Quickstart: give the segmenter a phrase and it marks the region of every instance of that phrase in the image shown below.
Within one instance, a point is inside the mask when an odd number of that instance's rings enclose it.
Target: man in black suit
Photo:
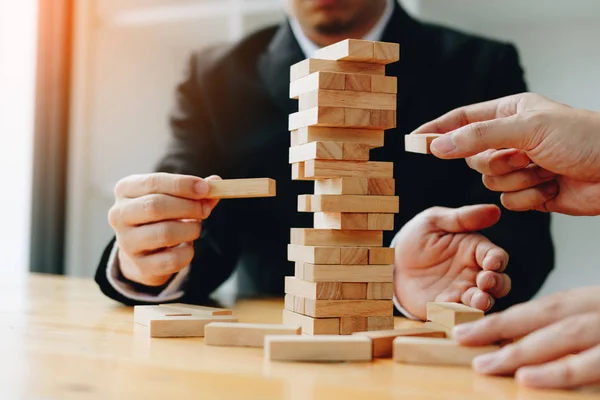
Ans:
[[[396,299],[405,312],[423,319],[426,301],[460,301],[481,309],[501,309],[534,296],[553,267],[554,258],[547,214],[502,212],[495,205],[462,207],[471,204],[499,203],[498,197],[485,189],[479,176],[461,161],[444,162],[433,157],[404,153],[404,135],[430,119],[459,106],[525,91],[526,87],[515,47],[415,21],[393,0],[289,0],[291,18],[279,26],[261,30],[232,45],[191,55],[185,79],[178,87],[176,105],[171,118],[172,141],[155,174],[128,176],[115,187],[116,201],[108,216],[116,234],[102,258],[95,278],[105,295],[127,304],[175,301],[201,303],[238,268],[240,295],[282,295],[284,276],[293,274],[293,265],[285,260],[290,227],[311,227],[311,214],[296,212],[297,195],[312,192],[310,183],[291,181],[288,160],[289,136],[287,129],[288,115],[298,110],[296,101],[288,98],[289,66],[311,56],[316,49],[348,37],[401,43],[401,61],[387,66],[387,75],[399,77],[397,128],[387,132],[385,147],[372,150],[370,159],[395,162],[396,193],[401,197],[400,213],[395,218],[395,227],[402,228],[394,240],[396,250],[395,283]],[[203,176],[207,179],[260,177],[277,179],[277,198],[222,201],[202,200],[208,189]],[[504,152],[506,159],[516,166],[528,162],[519,153]],[[389,245],[396,232],[388,232],[384,239]]]

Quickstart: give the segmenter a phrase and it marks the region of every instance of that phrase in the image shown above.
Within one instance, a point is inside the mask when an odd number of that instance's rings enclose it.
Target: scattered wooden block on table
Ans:
[[[332,72],[358,74],[377,75],[385,75],[385,66],[373,63],[350,61],[339,61],[311,58],[298,62],[290,67],[290,82],[293,82],[304,77],[316,72]]]
[[[400,45],[397,43],[381,42],[373,42],[373,58],[370,62],[378,62],[382,64],[387,64],[399,61],[400,57]]]
[[[305,246],[290,244],[288,247],[288,261],[297,261],[318,264],[339,264],[343,263],[341,259],[341,247],[311,246]]]
[[[393,283],[389,282],[368,282],[367,285],[367,289],[366,298],[374,300],[391,300],[394,295],[394,287]]]
[[[244,198],[267,197],[272,197],[276,195],[276,183],[273,179],[265,178],[254,178],[252,179],[239,179],[213,180],[207,181],[209,188],[209,192],[205,197],[210,199],[217,198],[221,199]]]
[[[352,109],[375,110],[396,110],[397,95],[390,93],[357,92],[353,91],[320,89],[310,92],[304,93],[299,96],[299,111],[311,109],[317,107],[340,107]]]
[[[446,327],[451,328],[459,324],[474,321],[483,318],[485,312],[459,303],[443,302],[427,302],[427,320],[437,323]]]
[[[327,142],[312,142],[306,144],[290,147],[289,152],[289,163],[291,164],[315,159],[332,160],[365,161],[368,161],[370,147],[366,145],[357,143]]]
[[[283,310],[283,324],[288,325],[300,325],[302,328],[302,333],[308,335],[338,335],[340,328],[340,318],[321,318],[317,319],[287,310]]]
[[[405,136],[405,150],[408,152],[418,153],[425,154],[432,154],[430,147],[433,140],[441,136],[440,134],[410,134]]]
[[[372,282],[392,282],[393,276],[393,265],[322,265],[306,263],[302,263],[303,267],[302,271],[303,275],[303,279],[312,282],[363,282],[367,283]]]
[[[291,361],[370,361],[372,357],[371,343],[370,339],[361,337],[349,336],[328,335],[324,336],[287,336],[267,335],[265,338],[265,358],[270,360]]]
[[[395,248],[389,248],[383,247],[377,248],[369,248],[369,264],[381,265],[384,264],[394,264],[395,258]]]
[[[397,213],[399,210],[399,198],[395,196],[351,195],[299,195],[298,207],[298,211],[303,212],[322,212],[345,213]],[[368,218],[365,218],[365,225],[368,225]],[[393,214],[392,216],[392,225],[393,223]]]
[[[341,247],[340,250],[340,264],[355,265],[368,265],[368,258],[369,248],[363,247]],[[320,264],[319,262],[314,264]]]
[[[246,323],[227,323],[213,322],[205,325],[205,344],[215,346],[230,346],[253,347],[264,347],[264,337],[267,335],[297,335],[301,334],[301,327],[298,325],[293,325]]]
[[[371,148],[382,147],[384,144],[384,130],[360,129],[341,128],[331,127],[318,127],[308,126],[291,131],[291,145],[296,146],[317,141],[330,141],[348,143],[356,143],[363,144]]]
[[[383,237],[382,232],[376,231],[347,231],[323,229],[299,228],[291,228],[291,244],[309,246],[339,246],[362,247],[372,247],[381,246],[383,242]]]
[[[365,300],[367,295],[367,283],[330,282],[311,282],[288,276],[285,279],[285,293],[298,297],[321,300]]]
[[[390,316],[371,316],[367,317],[367,331],[374,331],[387,330],[394,329],[394,318],[391,314]]]
[[[203,317],[193,316],[171,316],[155,318],[149,320],[149,331],[150,337],[155,338],[180,337],[204,337],[204,329],[206,325],[212,322],[237,322],[237,318],[229,315],[222,315],[220,316],[207,316]]]
[[[290,83],[290,90],[289,97],[292,99],[297,99],[299,95],[312,91],[320,89],[335,90],[345,90],[346,86],[347,74],[334,72],[318,71]],[[359,75],[369,77],[369,75]]]
[[[325,300],[305,299],[305,309],[304,314],[316,318],[339,317],[346,317],[361,316],[365,317],[388,316],[393,315],[393,302],[390,300]]]
[[[318,106],[316,107],[305,109],[289,115],[289,130],[292,131],[307,127],[331,127],[382,130],[392,129],[396,127],[396,110],[365,109],[359,108]]]
[[[166,304],[161,304],[160,307],[165,307],[174,308],[191,312],[193,314],[216,315],[232,315],[232,310],[228,309],[213,307],[189,304],[179,303],[170,303]]]
[[[500,346],[464,347],[450,339],[442,339],[418,337],[397,337],[394,341],[394,361],[403,363],[414,364],[460,366],[470,366],[475,357],[498,350]]]
[[[398,83],[397,82],[397,77],[389,76],[371,76],[370,79],[371,87],[371,91],[375,93],[386,93],[397,94]]]
[[[391,357],[393,354],[393,342],[396,337],[426,337],[445,338],[445,334],[443,331],[439,331],[422,327],[424,328],[415,328],[392,330],[388,330],[364,332],[359,332],[353,333],[353,335],[370,338],[372,340],[373,348],[373,357]]]
[[[144,326],[148,326],[150,319],[157,318],[179,316],[192,316],[191,312],[187,312],[184,310],[180,310],[153,305],[139,305],[134,307],[134,323],[139,324]]]
[[[314,193],[317,195],[321,194],[340,195],[368,195],[369,178],[359,178],[345,177],[343,178],[333,178],[318,180],[315,181]]]
[[[394,230],[394,214],[373,213],[369,213],[368,216],[367,226],[367,230]],[[395,198],[392,196],[386,196],[390,198]]]
[[[307,178],[321,179],[342,177],[371,178],[393,178],[393,163],[389,162],[375,162],[371,161],[367,162],[347,161],[319,160],[309,160],[304,163],[304,176]]]
[[[354,332],[358,332],[367,330],[367,317],[351,316],[353,317],[340,317],[340,335],[350,335],[354,333]]]

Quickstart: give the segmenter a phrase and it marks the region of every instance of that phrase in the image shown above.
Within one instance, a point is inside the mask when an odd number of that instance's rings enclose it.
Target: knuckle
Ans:
[[[179,270],[183,263],[182,257],[179,252],[173,251],[169,251],[165,253],[165,255],[161,267],[166,272],[173,272]]]
[[[471,131],[474,138],[478,141],[482,141],[484,140],[489,128],[489,126],[488,122],[483,121],[485,122],[477,122],[472,124],[471,127]]]
[[[118,205],[114,205],[109,209],[108,214],[108,219],[110,226],[114,229],[115,229],[120,225],[121,219],[121,209]]]
[[[159,190],[159,178],[160,180],[159,174],[148,174],[143,178],[143,182],[142,184],[146,190],[147,193],[157,193]]]
[[[114,190],[114,196],[117,197],[122,197],[125,191],[125,189],[129,181],[132,177],[131,176],[119,180],[115,185]]]
[[[168,243],[172,237],[172,233],[167,224],[158,224],[155,228],[153,234],[153,239],[152,239],[157,246],[161,247]]]
[[[148,216],[152,218],[158,218],[162,216],[164,206],[163,201],[161,201],[160,197],[156,196],[149,196],[143,203],[143,207],[144,213]]]
[[[482,178],[482,182],[485,187],[491,190],[496,190],[497,185],[497,181],[494,177],[487,175],[483,175]]]

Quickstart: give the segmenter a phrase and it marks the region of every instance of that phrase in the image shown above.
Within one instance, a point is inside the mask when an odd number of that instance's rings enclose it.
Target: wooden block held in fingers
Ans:
[[[381,42],[373,42],[373,58],[370,62],[377,62],[383,64],[387,64],[399,61],[400,57],[400,47],[398,43]]]
[[[363,62],[345,61],[337,61],[312,58],[298,62],[290,67],[290,81],[292,82],[316,72],[333,72],[359,74],[376,75],[385,75],[385,66],[377,64]]]
[[[192,313],[192,315],[232,315],[232,310],[215,307],[211,307],[205,306],[188,304],[180,303],[170,303],[166,304],[161,304],[160,307],[166,307],[183,310]]]
[[[336,142],[364,144],[371,148],[382,147],[384,144],[384,130],[361,129],[326,127],[303,127],[291,132],[291,141],[293,146],[304,144],[316,141],[332,141]]]
[[[410,134],[405,136],[405,150],[408,152],[426,154],[432,154],[430,147],[433,140],[441,136],[441,134]]]
[[[381,265],[382,264],[394,264],[395,258],[395,249],[393,248],[379,247],[381,248],[369,248],[369,264]]]
[[[368,230],[368,214],[362,213],[352,213],[330,212],[314,212],[314,227],[318,229],[332,229],[355,230]]]
[[[393,354],[393,342],[396,337],[424,337],[445,338],[445,332],[426,328],[408,328],[410,329],[387,330],[363,332],[359,331],[352,335],[371,338],[373,346],[373,357],[391,357]]]
[[[340,246],[363,247],[372,247],[381,246],[383,242],[383,237],[382,232],[374,231],[348,231],[321,229],[299,228],[291,228],[291,244],[310,246]]]
[[[363,283],[376,282],[392,282],[393,276],[393,265],[323,265],[303,263],[303,279],[312,282],[359,282]]]
[[[244,198],[267,197],[272,197],[276,195],[276,184],[273,179],[265,178],[255,178],[251,179],[239,179],[217,180],[212,180],[206,181],[209,186],[209,193],[204,197],[210,199],[215,198],[221,199]]]
[[[343,144],[339,142],[312,142],[309,143],[289,148],[289,162],[290,164],[316,159],[341,160],[343,159]]]
[[[162,317],[149,320],[149,336],[155,338],[160,337],[204,337],[204,329],[207,324],[211,322],[237,322],[237,318],[230,315],[222,315],[220,316],[207,316],[203,317],[193,316],[184,316]]]
[[[391,76],[372,76],[368,78],[370,78],[371,82],[371,91],[377,93],[386,93],[397,94],[397,88],[398,84],[397,81],[397,77]]]
[[[394,316],[369,316],[367,319],[367,325],[368,331],[374,331],[387,330],[394,329]]]
[[[299,211],[312,212],[354,213],[397,213],[399,210],[399,199],[397,196],[345,195],[299,195]],[[373,217],[373,225],[380,222]],[[332,228],[335,229],[345,229],[343,228]]]
[[[314,58],[319,59],[341,61],[371,61],[374,56],[374,46],[372,41],[353,39],[346,39],[322,48],[321,48],[314,53]]]
[[[395,195],[395,179],[387,178],[369,178],[368,183],[368,194],[371,195],[387,196],[391,196]]]
[[[369,178],[358,178],[346,177],[344,178],[333,178],[318,180],[315,181],[315,186],[314,191],[316,195],[320,194],[343,195],[368,195],[368,190]]]
[[[427,338],[421,337],[397,337],[394,341],[394,361],[410,364],[441,365],[464,366],[470,366],[475,357],[498,350],[500,346],[464,347],[450,339]]]
[[[353,317],[340,317],[340,335],[349,335],[355,332],[359,332],[363,331],[367,329],[367,318],[365,317],[351,316]]]
[[[388,178],[393,178],[393,163],[389,162],[363,162],[343,161],[321,160],[309,160],[304,163],[304,176],[307,178],[321,179],[343,177],[348,177],[369,178],[373,177]]]
[[[299,111],[306,110],[316,107],[343,107],[349,109],[376,110],[396,110],[397,95],[389,93],[379,93],[331,90],[320,89],[310,92],[304,93],[299,96]]]
[[[372,92],[372,80],[373,76],[369,75],[357,74],[345,74],[345,91],[368,92]]]
[[[369,248],[361,247],[341,247],[340,250],[340,264],[344,265],[365,265],[369,264],[368,259]]]
[[[290,83],[290,99],[297,99],[300,94],[320,89],[335,90],[345,90],[346,84],[346,74],[333,72],[320,71],[311,74],[295,81]],[[359,75],[368,77],[368,75]]]
[[[341,247],[311,246],[303,246],[290,244],[288,247],[288,261],[297,261],[318,264],[341,264]]]
[[[370,339],[361,337],[332,335],[318,336],[313,337],[304,335],[296,336],[286,335],[288,336],[267,335],[265,338],[265,359],[271,360],[290,361],[370,361],[372,357],[371,343]]]
[[[264,337],[267,335],[301,335],[301,327],[298,325],[265,324],[251,323],[228,323],[212,322],[205,326],[205,344],[215,346],[264,347]]]
[[[384,282],[371,282],[367,284],[367,299],[372,299],[391,300],[394,295],[394,287],[393,283],[389,282],[390,283]]]
[[[317,319],[303,315],[287,310],[283,310],[283,324],[288,325],[300,325],[302,328],[302,333],[309,335],[338,335],[339,333],[340,318],[321,318]]]
[[[368,230],[394,230],[394,214],[372,213],[368,213]],[[393,198],[391,195],[387,197]]]
[[[451,328],[459,324],[474,321],[483,318],[485,312],[459,303],[443,302],[427,302],[427,320],[437,323],[446,327]]]

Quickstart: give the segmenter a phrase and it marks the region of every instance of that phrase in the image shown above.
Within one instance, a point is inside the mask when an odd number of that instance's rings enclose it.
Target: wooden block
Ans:
[[[432,141],[437,138],[441,136],[441,134],[410,134],[405,136],[405,150],[408,152],[418,153],[425,154],[431,154],[430,146]]]
[[[343,282],[341,290],[342,290],[342,300],[366,300],[367,292],[367,283],[355,283]]]
[[[305,298],[299,296],[295,296],[291,294],[285,294],[284,299],[284,309],[300,314],[305,314]]]
[[[399,61],[400,57],[400,47],[398,43],[380,42],[373,42],[373,58],[370,62],[376,63],[387,64]]]
[[[485,312],[459,303],[443,302],[427,302],[427,319],[430,321],[435,322],[446,327],[451,328],[459,324],[474,321],[483,318]]]
[[[254,178],[252,179],[241,179],[213,180],[207,181],[209,188],[209,192],[205,198],[212,199],[253,198],[260,197],[272,197],[276,195],[276,183],[273,179],[265,178]]]
[[[341,41],[317,50],[314,55],[314,58],[319,59],[341,61],[371,61],[374,56],[374,46],[372,41],[353,39],[346,39]]]
[[[321,229],[299,228],[291,228],[291,244],[310,246],[339,246],[362,247],[371,247],[382,246],[383,238],[382,232],[376,231],[348,231]]]
[[[384,144],[384,130],[359,129],[326,127],[303,127],[291,132],[291,141],[293,146],[299,145],[316,141],[331,141],[349,143],[355,143],[367,145],[370,148],[382,147]]]
[[[251,347],[264,347],[264,337],[267,335],[301,335],[301,327],[297,325],[266,324],[250,323],[227,323],[213,322],[205,325],[205,344],[213,346],[228,346]]]
[[[314,190],[315,194],[348,195],[368,195],[369,178],[358,178],[346,177],[344,178],[333,178],[318,180],[315,181],[315,186]]]
[[[370,339],[361,337],[332,335],[320,336],[314,336],[314,337],[302,335],[298,336],[286,335],[282,336],[274,335],[267,335],[265,338],[265,359],[283,361],[370,361],[372,358],[371,344]]]
[[[308,179],[305,175],[305,166],[303,162],[299,162],[291,165],[292,169],[292,173],[291,174],[292,180],[313,180],[315,179],[309,178]]]
[[[304,279],[304,262],[295,262],[294,267],[294,277],[295,277],[302,280]]]
[[[372,80],[373,76],[368,75],[356,74],[345,74],[345,91],[368,92],[372,92]],[[384,77],[376,76],[379,78],[386,78]]]
[[[340,250],[340,264],[353,265],[368,265],[368,258],[369,248],[363,247],[341,247]],[[321,263],[315,263],[318,264],[323,264]]]
[[[369,264],[381,265],[382,264],[394,264],[395,258],[395,249],[393,248],[379,247],[381,248],[369,248]]]
[[[349,109],[376,110],[396,110],[397,97],[395,94],[385,93],[360,92],[352,91],[319,89],[311,92],[304,93],[299,96],[299,110],[305,110],[317,107],[341,107]]]
[[[343,144],[339,142],[313,142],[289,148],[289,163],[291,164],[309,160],[318,159],[341,160],[343,159]]]
[[[329,178],[346,177],[369,178],[373,177],[386,178],[393,178],[393,163],[389,162],[363,162],[343,161],[321,160],[309,160],[304,163],[304,176],[307,178],[324,179]]]
[[[290,99],[297,99],[300,94],[320,89],[335,90],[344,90],[346,86],[347,75],[342,73],[320,71],[311,74],[295,81],[290,83]],[[370,75],[358,75],[361,76],[365,76],[370,79]]]
[[[374,331],[387,330],[394,329],[394,316],[369,316],[367,319],[367,325],[368,331]]]
[[[396,337],[424,337],[445,338],[445,332],[422,327],[420,328],[398,329],[364,332],[359,331],[352,334],[353,335],[370,338],[372,341],[374,357],[391,357],[393,354],[393,342]]]
[[[452,332],[452,328],[449,328],[437,323],[429,321],[428,321],[424,323],[424,327],[429,329],[438,330],[445,332],[447,338],[453,338]]]
[[[342,149],[343,151],[342,159],[350,161],[368,161],[370,156],[370,146],[364,144],[356,143],[343,143]]]
[[[180,303],[170,303],[166,304],[161,304],[160,307],[169,307],[169,308],[182,310],[186,312],[189,312],[193,315],[232,315],[232,310],[214,307],[212,307]]]
[[[290,67],[290,82],[292,82],[316,72],[331,72],[375,75],[385,75],[385,66],[371,63],[347,61],[337,61],[312,58],[298,62]]]
[[[289,117],[289,130],[295,130],[303,127],[314,126],[323,126],[342,127],[346,126],[345,121],[345,115],[344,108],[324,107],[316,107],[314,108],[305,110],[290,114]]]
[[[326,282],[311,282],[287,276],[285,279],[285,290],[286,296],[291,295],[295,297],[318,300],[365,300],[367,293],[367,283]],[[292,300],[288,300],[290,303]]]
[[[317,264],[303,263],[304,267],[303,272],[303,279],[312,282],[367,282],[392,282],[393,276],[393,265],[321,265]]]
[[[371,128],[371,109],[349,108],[343,108],[344,112],[344,126],[353,127],[358,127]]]
[[[192,316],[191,313],[184,310],[180,310],[171,308],[154,305],[141,305],[137,306],[134,306],[134,323],[139,324],[144,326],[148,326],[150,319],[154,318],[158,318],[170,316]]]
[[[288,247],[288,261],[298,261],[319,264],[341,264],[341,249],[343,248],[337,247],[313,246],[303,246],[290,244]]]
[[[340,335],[349,335],[354,333],[363,331],[367,329],[367,317],[362,317],[353,316],[351,317],[340,317]]]
[[[368,224],[367,230],[394,230],[394,214],[368,213]],[[395,198],[392,196],[387,196],[390,198]]]
[[[368,230],[368,214],[360,213],[322,212],[314,212],[314,227],[318,229],[333,229],[356,230]],[[299,211],[309,211],[307,210],[300,210],[299,206]]]
[[[396,127],[396,110],[370,110],[370,114],[371,120],[369,125],[371,129],[382,129],[386,130],[388,129],[392,129]]]
[[[395,179],[385,178],[369,178],[368,182],[368,186],[367,190],[369,195],[390,196],[395,195]]]
[[[371,282],[367,284],[367,288],[366,299],[372,299],[391,300],[394,295],[394,287],[393,283],[375,282]]]
[[[283,324],[288,325],[300,325],[302,328],[302,333],[309,335],[339,335],[340,318],[323,318],[317,319],[292,312],[287,310],[283,310]]]
[[[180,337],[204,337],[204,329],[207,324],[213,322],[237,322],[237,318],[230,315],[221,315],[219,316],[207,316],[203,317],[193,316],[174,316],[153,318],[149,320],[149,333],[151,338]]]
[[[371,91],[377,93],[384,93],[397,94],[398,83],[397,82],[397,77],[389,76],[370,76]],[[345,82],[348,82],[347,78]]]
[[[357,213],[396,213],[399,211],[399,198],[395,196],[333,195],[299,195],[299,207],[298,211],[311,212]],[[373,217],[373,224],[378,224],[377,217]],[[331,228],[334,229],[344,229],[342,228]],[[354,230],[359,228],[350,228]],[[392,215],[392,224],[393,222],[393,214]]]
[[[410,364],[441,365],[466,366],[471,366],[472,360],[477,356],[499,350],[499,346],[466,347],[458,345],[456,342],[450,339],[426,338],[422,337],[397,337],[394,341],[394,361]]]

